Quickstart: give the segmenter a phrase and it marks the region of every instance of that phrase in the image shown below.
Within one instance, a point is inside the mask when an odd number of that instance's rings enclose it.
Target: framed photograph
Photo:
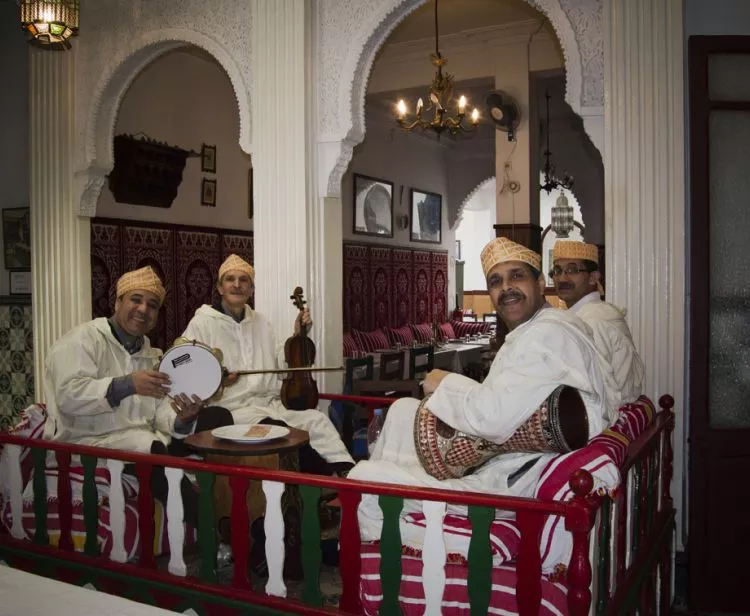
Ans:
[[[387,181],[358,174],[354,174],[353,181],[353,201],[354,205],[353,230],[355,234],[379,236],[384,237],[393,237],[393,184]]]
[[[213,179],[202,178],[201,204],[204,206],[215,207],[216,205],[216,199],[217,181]]]
[[[410,241],[440,244],[442,239],[441,235],[442,227],[442,195],[411,188],[411,224]]]
[[[4,257],[4,265],[7,270],[30,270],[31,263],[30,228],[30,211],[27,207],[6,209],[2,210]]]
[[[201,152],[201,172],[216,173],[216,146],[214,146],[203,144]]]
[[[10,281],[10,295],[30,295],[32,292],[32,286],[31,271],[9,271]]]

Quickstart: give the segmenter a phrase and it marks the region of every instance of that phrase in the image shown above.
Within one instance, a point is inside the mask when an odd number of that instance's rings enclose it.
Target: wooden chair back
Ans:
[[[431,346],[425,346],[423,347],[411,348],[409,351],[409,379],[417,379],[422,377],[434,368],[434,348]],[[421,361],[422,357],[426,357],[426,361]]]
[[[404,369],[405,353],[402,351],[395,351],[380,354],[379,376],[380,380],[399,380],[404,378]]]

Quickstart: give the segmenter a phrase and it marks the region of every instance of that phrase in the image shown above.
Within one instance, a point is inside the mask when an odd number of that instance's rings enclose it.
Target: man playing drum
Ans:
[[[541,256],[529,249],[505,238],[496,238],[487,244],[480,255],[489,294],[498,314],[510,331],[494,360],[485,380],[481,384],[463,375],[433,369],[423,382],[427,400],[401,399],[392,405],[370,460],[359,463],[349,474],[349,478],[454,489],[531,496],[539,475],[552,454],[520,447],[514,451],[497,447],[513,442],[514,435],[544,408],[550,410],[558,401],[556,392],[566,388],[576,397],[579,422],[578,448],[613,422],[616,411],[608,402],[607,383],[611,382],[611,369],[596,351],[588,327],[571,312],[551,309],[544,299],[544,279],[540,276]],[[424,446],[458,432],[469,435],[466,441],[482,441],[475,451],[505,451],[481,464],[468,463],[457,471],[457,449],[441,468],[455,474],[436,472],[435,461]],[[437,420],[439,435],[423,434],[420,404]],[[377,503],[363,498],[360,512],[378,520],[381,516]],[[561,405],[559,418],[566,421]]]
[[[310,445],[300,449],[300,469],[304,472],[323,474],[344,473],[353,466],[353,461],[334,426],[324,414],[317,410],[287,410],[280,401],[280,377],[275,374],[257,374],[238,377],[233,371],[261,369],[277,369],[284,366],[283,345],[278,346],[270,324],[264,316],[251,308],[247,303],[253,291],[255,272],[253,267],[237,255],[230,255],[219,268],[217,287],[221,299],[214,305],[203,305],[196,312],[182,336],[220,350],[229,375],[225,381],[225,390],[217,403],[231,411],[235,424],[271,423],[290,426],[307,431],[310,436]],[[311,325],[309,313],[305,310],[300,312],[295,324],[295,333]]]
[[[222,408],[202,407],[202,400],[181,395],[168,397],[170,380],[167,375],[154,370],[162,351],[152,347],[146,334],[154,327],[166,293],[161,281],[149,266],[123,274],[117,283],[115,310],[111,318],[98,318],[74,328],[53,345],[46,359],[44,385],[48,417],[45,427],[46,439],[146,453],[188,455],[181,442],[171,437],[189,434],[195,422],[197,430],[205,430],[232,423],[231,415]],[[163,473],[154,475],[152,488],[157,499],[166,502],[167,484]],[[192,513],[197,513],[197,500],[191,490],[191,499],[196,501],[195,511],[186,503],[185,512],[188,522]]]

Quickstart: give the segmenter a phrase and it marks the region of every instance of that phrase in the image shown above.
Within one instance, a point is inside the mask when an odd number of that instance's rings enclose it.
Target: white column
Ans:
[[[677,416],[674,475],[672,493],[678,508],[678,530],[681,522],[681,488],[684,447],[683,434],[684,417],[685,255],[683,64],[683,0],[608,0],[605,4],[606,43],[605,76],[605,224],[607,259],[607,294],[610,301],[627,309],[630,326],[647,369],[646,393],[656,401],[661,394],[669,393],[675,397]]]
[[[309,117],[306,82],[308,29],[305,3],[298,0],[253,0],[252,47],[253,69],[252,87],[254,180],[255,184],[254,256],[256,269],[256,307],[272,322],[281,341],[291,333],[296,312],[289,297],[295,286],[302,286],[307,299],[314,274],[311,253],[312,237],[316,230],[311,217],[311,206],[306,163],[309,158],[308,143]],[[311,305],[314,322],[316,305]]]
[[[30,49],[30,211],[31,215],[34,366],[37,401],[43,398],[42,382],[44,361],[49,347],[72,327],[91,318],[90,233],[90,219],[78,216],[78,205],[73,198],[73,152],[75,81],[75,51],[58,52]]]

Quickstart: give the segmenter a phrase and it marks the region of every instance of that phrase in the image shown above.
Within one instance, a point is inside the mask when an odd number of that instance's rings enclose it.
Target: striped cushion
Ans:
[[[421,616],[425,610],[424,588],[422,582],[422,565],[421,556],[403,555],[401,559],[402,572],[399,593],[399,602],[404,616]],[[362,602],[362,614],[373,615],[378,614],[383,599],[380,575],[380,558],[378,545],[364,544],[362,548],[360,595]],[[468,581],[468,566],[448,562],[444,567],[446,581],[440,613],[449,616],[469,613]],[[490,599],[490,614],[519,614],[516,598],[517,577],[515,567],[505,565],[492,568],[492,587]],[[543,616],[559,616],[568,612],[566,587],[561,583],[542,578],[541,585],[542,599],[539,614]]]
[[[394,346],[399,343],[405,346],[412,346],[415,339],[412,330],[407,324],[399,328],[393,328],[387,327],[383,328],[389,340],[391,346]]]
[[[454,320],[450,322],[452,326],[457,338],[462,338],[466,336],[476,335],[489,332],[491,328],[491,323],[479,322],[463,322]]]
[[[344,357],[356,357],[358,351],[360,350],[352,334],[350,333],[345,333],[343,336],[343,353]]]
[[[622,405],[616,424],[590,440],[587,446],[579,450],[558,456],[551,460],[539,480],[534,497],[546,500],[568,501],[574,496],[569,484],[570,475],[576,470],[585,469],[592,474],[594,481],[594,491],[614,496],[621,482],[620,466],[625,460],[629,444],[640,436],[653,421],[656,413],[654,405],[647,397],[641,396],[636,403]],[[569,561],[572,549],[572,536],[564,528],[564,521],[558,516],[549,516],[543,528],[541,542],[541,552],[544,573],[560,572]]]
[[[450,322],[446,322],[440,324],[441,335],[443,340],[451,340],[457,337],[453,327]]]
[[[380,328],[369,332],[365,332],[358,330],[351,330],[355,341],[362,351],[369,352],[374,352],[381,349],[386,349],[390,347],[386,334]]]
[[[420,324],[410,324],[411,329],[417,342],[423,344],[429,344],[433,336],[432,331],[432,325],[429,323],[422,323]]]

